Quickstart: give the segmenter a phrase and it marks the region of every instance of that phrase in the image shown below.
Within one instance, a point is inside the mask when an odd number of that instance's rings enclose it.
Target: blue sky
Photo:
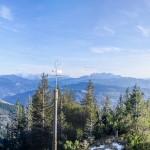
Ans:
[[[109,72],[125,76],[148,78],[150,77],[150,0],[62,0],[1,0],[0,5],[0,74],[32,73],[33,74],[45,72],[50,74],[54,67],[54,63],[57,59],[60,63],[60,67],[63,71],[63,74],[69,75],[75,77],[96,72]]]

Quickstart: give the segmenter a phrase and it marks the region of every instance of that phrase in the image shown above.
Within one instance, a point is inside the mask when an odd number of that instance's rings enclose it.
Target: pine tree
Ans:
[[[32,97],[31,99],[30,94],[28,98],[28,103],[26,108],[26,112],[27,124],[27,130],[26,128],[27,132],[26,130],[27,136],[27,141],[28,149],[31,149],[32,147],[32,140],[31,136],[32,122],[32,110],[33,112],[32,105]]]
[[[58,133],[57,131],[58,135],[58,149],[63,149],[63,146],[66,140],[65,133],[65,129],[67,124],[66,119],[66,117],[64,113],[65,104],[64,101],[64,93],[62,93],[60,88],[59,86],[57,87],[58,91],[58,122],[57,120],[58,124]],[[65,97],[67,101],[66,102],[68,101],[66,97]],[[67,94],[66,92],[65,94]]]
[[[130,117],[129,124],[131,125],[131,129],[138,130],[138,121],[141,114],[141,110],[143,101],[143,94],[140,89],[139,86],[138,88],[136,84],[133,88],[133,90],[125,104],[126,106],[126,114],[128,117],[129,119]]]
[[[107,135],[111,134],[113,131],[113,126],[114,118],[114,114],[111,108],[110,101],[109,97],[108,96],[105,98],[103,110],[102,121],[104,125],[104,130]]]
[[[38,89],[33,97],[32,108],[33,106],[32,117],[32,135],[33,149],[42,150],[42,149],[46,149],[50,148],[52,141],[50,141],[51,137],[52,127],[52,119],[53,119],[51,111],[50,102],[51,97],[48,84],[48,76],[44,74],[42,74],[42,78],[39,86]]]
[[[25,111],[23,106],[20,101],[21,100],[17,100],[16,107],[16,115],[13,123],[12,124],[11,137],[11,141],[10,148],[13,149],[17,150],[21,149],[23,150],[27,150],[27,145],[26,141],[27,143],[26,134],[26,128],[27,124],[26,120]]]
[[[126,111],[125,102],[124,96],[120,95],[119,101],[117,106],[115,110],[115,119],[114,126],[116,134],[116,137],[118,137],[118,134],[121,134],[126,132],[127,127],[126,124],[127,126],[125,119],[126,118],[125,111]]]
[[[93,138],[93,134],[96,121],[97,120],[96,115],[96,107],[97,105],[95,95],[94,89],[94,85],[90,79],[88,86],[87,92],[85,96],[85,97],[81,103],[81,104],[85,106],[85,113],[86,121],[84,130],[85,136],[85,138]]]
[[[73,90],[68,90],[66,85],[65,84],[63,95],[63,103],[65,104],[70,103],[75,101],[75,98]]]
[[[28,103],[26,112],[27,120],[27,130],[30,131],[31,131],[32,121],[32,110],[33,112],[32,107],[32,97],[31,99],[30,94],[28,98]]]
[[[6,130],[4,142],[4,149],[9,149],[11,146],[11,140],[12,140],[11,136],[12,130],[12,126],[8,123],[7,122],[6,129]]]
[[[96,102],[96,101],[94,89],[94,85],[92,81],[90,79],[89,81],[86,95],[85,96],[85,97],[81,102],[82,105],[90,106],[97,103]]]
[[[126,124],[128,124],[127,128],[126,126],[127,132],[125,137],[131,150],[132,149],[139,150],[137,149],[143,150],[147,150],[149,146],[150,138],[149,134],[150,132],[150,124],[149,117],[150,115],[148,111],[148,107],[147,102],[143,101],[143,93],[140,88],[136,85],[133,88],[132,93],[130,93],[130,96],[125,103],[126,108],[125,113],[125,118],[128,118]]]
[[[63,111],[64,109],[63,110],[64,106],[64,93],[63,95],[59,86],[58,87],[58,135],[60,139],[63,139],[64,135],[64,132],[63,134],[66,124],[66,119]]]

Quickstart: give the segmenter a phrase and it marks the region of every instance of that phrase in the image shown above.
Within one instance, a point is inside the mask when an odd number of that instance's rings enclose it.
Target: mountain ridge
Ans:
[[[58,76],[58,83],[62,89],[67,85],[68,89],[72,89],[75,93],[78,102],[79,100],[83,98],[84,95],[89,81],[90,79],[94,83],[97,97],[100,99],[104,98],[106,96],[110,96],[111,99],[119,99],[119,95],[123,93],[128,86],[132,89],[132,87],[136,84],[141,87],[144,93],[145,91],[145,96],[146,98],[150,96],[150,80],[148,79],[144,79],[129,77],[123,77],[119,75],[115,75],[111,73],[106,73],[102,72],[104,73],[94,73],[90,75],[82,76],[78,78],[72,78],[68,76]],[[31,79],[29,76],[29,79],[27,78],[16,75],[0,75],[0,98],[5,100],[10,103],[12,102],[14,104],[17,99],[22,99],[23,104],[25,104],[24,100],[27,100],[27,96],[30,94],[32,96],[37,88],[39,84],[41,78],[37,79],[36,77]],[[55,88],[55,76],[53,75],[49,77],[49,83],[50,87]]]

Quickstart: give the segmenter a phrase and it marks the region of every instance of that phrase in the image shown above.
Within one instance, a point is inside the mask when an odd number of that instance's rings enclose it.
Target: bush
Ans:
[[[66,141],[66,143],[64,145],[64,149],[67,150],[80,150],[80,143],[77,139],[74,143],[71,141]]]
[[[131,149],[136,150],[149,150],[150,148],[150,143],[148,142],[146,142],[146,137],[142,137],[144,136],[138,133],[134,133],[132,134],[128,134],[127,139],[128,144]]]

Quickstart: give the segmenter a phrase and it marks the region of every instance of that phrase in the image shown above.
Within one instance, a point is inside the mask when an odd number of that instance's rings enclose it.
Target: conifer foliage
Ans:
[[[42,74],[42,78],[40,83],[38,89],[33,97],[32,104],[33,111],[32,112],[32,129],[31,127],[32,133],[32,140],[33,144],[32,147],[33,149],[37,149],[41,150],[44,149],[48,149],[50,146],[52,141],[50,141],[51,136],[52,122],[52,116],[50,104],[51,100],[51,95],[49,90],[48,81],[48,76],[44,74]]]
[[[95,124],[97,119],[96,118],[96,105],[97,107],[96,101],[94,89],[94,85],[90,79],[88,86],[87,92],[84,99],[83,100],[82,104],[84,105],[86,114],[86,120],[85,124],[84,131],[85,138],[94,138],[93,135],[94,137],[93,133]]]
[[[67,86],[65,86],[65,90],[58,86],[58,128],[58,149],[65,150],[88,150],[91,144],[93,144],[95,140],[101,140],[108,136],[112,136],[118,139],[122,139],[126,146],[126,149],[141,150],[149,150],[150,144],[150,100],[144,100],[143,95],[144,95],[140,88],[136,85],[132,88],[132,92],[128,87],[124,94],[119,97],[118,103],[116,107],[112,108],[111,103],[111,98],[107,96],[105,97],[103,105],[98,105],[94,89],[94,84],[90,80],[86,90],[87,91],[83,99],[80,104],[76,102],[73,91],[67,89]],[[53,132],[53,125],[54,103],[54,98],[51,89],[48,84],[48,77],[46,74],[42,74],[40,83],[37,90],[33,96],[28,98],[28,104],[25,108],[18,99],[15,106],[14,117],[12,124],[7,124],[4,143],[2,147],[9,150],[52,150]]]

